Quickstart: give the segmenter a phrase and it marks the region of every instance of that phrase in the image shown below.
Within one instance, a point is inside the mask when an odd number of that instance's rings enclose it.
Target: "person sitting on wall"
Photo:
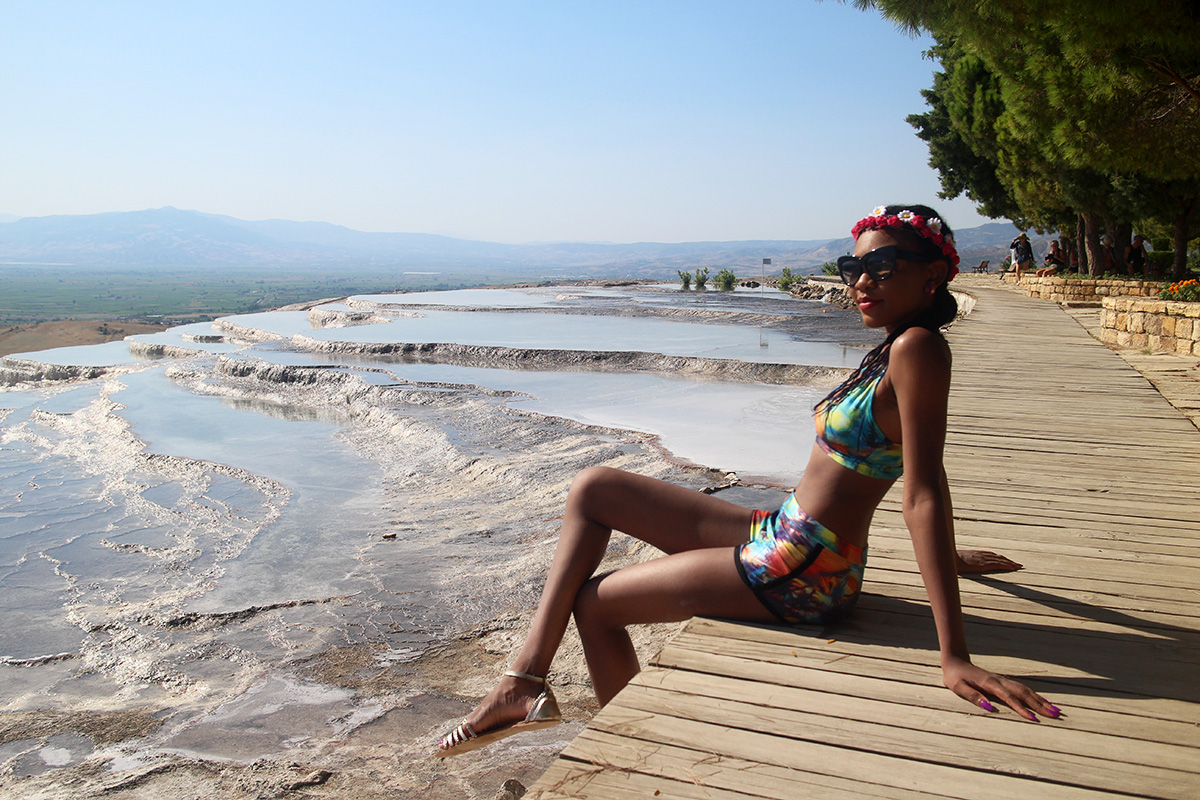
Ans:
[[[1036,276],[1041,277],[1051,276],[1057,273],[1066,266],[1066,260],[1059,246],[1058,240],[1051,240],[1050,247],[1044,258],[1044,267],[1036,271]]]

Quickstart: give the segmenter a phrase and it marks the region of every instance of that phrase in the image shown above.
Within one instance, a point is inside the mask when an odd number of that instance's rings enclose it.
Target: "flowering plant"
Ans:
[[[935,217],[928,219],[907,209],[901,211],[894,215],[887,215],[885,207],[879,206],[868,216],[856,223],[850,232],[856,241],[863,231],[892,227],[907,226],[921,236],[936,245],[946,257],[950,267],[946,281],[952,280],[959,271],[958,266],[960,259],[954,245],[953,237],[942,233],[942,221]]]
[[[1189,279],[1174,283],[1159,292],[1159,297],[1163,299],[1177,301],[1193,302],[1200,301],[1200,282],[1195,279]]]

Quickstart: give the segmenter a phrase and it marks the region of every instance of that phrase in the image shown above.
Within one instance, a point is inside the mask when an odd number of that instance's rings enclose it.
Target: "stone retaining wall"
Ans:
[[[1099,302],[1106,297],[1154,297],[1166,285],[1161,282],[1137,280],[1107,280],[1103,279],[1048,276],[1044,278],[1026,274],[1021,280],[1028,296],[1060,302]]]
[[[1107,297],[1102,300],[1100,338],[1107,343],[1126,348],[1147,349],[1200,357],[1200,302],[1185,302],[1117,297]]]

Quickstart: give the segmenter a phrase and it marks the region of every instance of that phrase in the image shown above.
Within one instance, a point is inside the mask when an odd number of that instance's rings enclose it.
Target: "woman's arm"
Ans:
[[[949,489],[942,462],[945,441],[950,373],[950,359],[947,345],[938,334],[922,329],[911,329],[896,340],[891,349],[889,371],[899,410],[905,464],[903,514],[937,628],[945,686],[971,703],[990,710],[989,696],[1002,700],[1022,716],[1036,721],[1038,713],[1057,717],[1058,711],[1026,686],[972,665],[967,647],[957,578],[960,558],[956,554]]]

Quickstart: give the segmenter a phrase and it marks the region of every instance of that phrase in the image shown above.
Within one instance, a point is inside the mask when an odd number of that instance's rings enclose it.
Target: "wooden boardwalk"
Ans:
[[[529,800],[559,798],[807,798],[848,790],[863,798],[1095,798],[1099,797],[1200,798],[1200,432],[1117,355],[1098,343],[1056,305],[992,285],[980,285],[975,311],[951,330],[956,362],[947,457],[960,547],[996,549],[1026,565],[1017,574],[961,580],[969,641],[976,663],[1027,681],[1066,712],[1064,719],[1034,723],[973,708],[942,687],[934,628],[893,490],[878,513],[872,533],[866,592],[849,623],[806,631],[697,618],[583,731],[526,795]]]

